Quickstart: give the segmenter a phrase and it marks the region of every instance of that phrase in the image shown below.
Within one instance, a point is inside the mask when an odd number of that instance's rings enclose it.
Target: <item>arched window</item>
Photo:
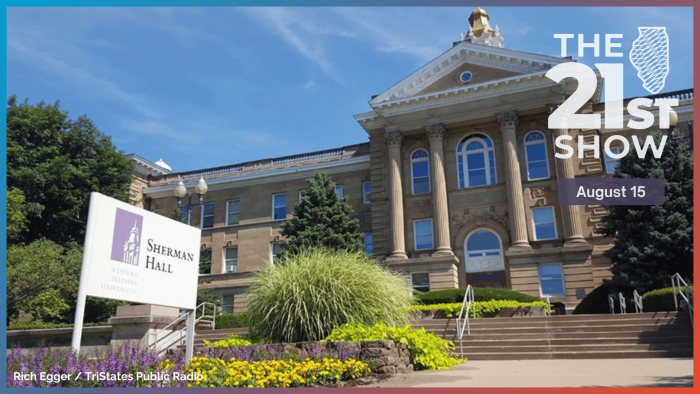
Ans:
[[[465,250],[465,265],[467,273],[481,272],[500,271],[505,270],[501,240],[493,231],[484,229],[473,231],[465,240],[464,248]]]
[[[459,188],[468,188],[497,184],[493,143],[487,135],[479,134],[473,134],[466,137],[458,144],[457,151],[457,155]]]
[[[429,156],[427,151],[422,149],[414,151],[411,157],[411,166],[412,188],[412,194],[422,194],[430,192],[429,165]]]
[[[530,180],[549,178],[549,169],[546,145],[546,139],[543,133],[538,131],[534,131],[527,134],[524,140],[527,166],[528,178]]]

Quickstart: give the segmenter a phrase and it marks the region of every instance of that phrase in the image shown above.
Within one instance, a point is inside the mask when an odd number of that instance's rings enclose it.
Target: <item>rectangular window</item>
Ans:
[[[562,268],[561,264],[551,264],[549,265],[540,265],[538,268],[539,282],[540,280],[541,295],[560,296],[566,296]]]
[[[230,247],[224,249],[225,269],[224,273],[237,273],[238,247]]]
[[[210,248],[200,250],[200,265],[199,274],[211,274],[212,249]]]
[[[366,233],[364,237],[364,251],[369,254],[373,254],[373,235],[370,233]]]
[[[214,202],[209,204],[203,204],[201,211],[201,229],[213,228],[214,224],[214,210],[215,206]]]
[[[429,273],[411,273],[410,278],[410,284],[413,294],[426,292],[430,291],[430,277]]]
[[[428,250],[433,249],[433,232],[432,219],[425,220],[418,220],[414,221],[415,250]]]
[[[227,219],[226,226],[238,225],[240,217],[240,200],[235,200],[231,201],[227,201]]]
[[[281,245],[282,244],[278,242],[274,242],[272,243],[271,244],[271,257],[270,261],[273,266],[275,262],[277,257],[282,250]]]
[[[189,209],[185,207],[179,207],[180,210],[183,216],[184,222],[188,224],[188,225],[190,224],[189,215]]]
[[[371,202],[371,182],[363,182],[363,204],[370,204]]]
[[[555,221],[554,216],[554,207],[544,207],[542,208],[533,208],[532,211],[535,234],[535,240],[548,240],[557,238]]]
[[[549,178],[549,173],[546,149],[546,146],[543,141],[542,143],[529,144],[525,146],[526,153],[528,176],[529,181],[530,180]]]
[[[220,308],[220,314],[230,314],[234,313],[234,302],[235,296],[233,295],[222,295],[221,297]]]
[[[343,186],[341,185],[337,185],[335,189],[337,193],[339,198],[342,198],[343,196]]]
[[[608,152],[604,150],[604,154],[605,162],[606,173],[614,173],[618,164],[619,160],[611,157],[606,153]],[[610,148],[611,153],[618,154],[619,154],[619,149],[617,148]]]
[[[272,211],[272,220],[285,220],[287,215],[287,198],[286,194],[277,194],[273,196]]]

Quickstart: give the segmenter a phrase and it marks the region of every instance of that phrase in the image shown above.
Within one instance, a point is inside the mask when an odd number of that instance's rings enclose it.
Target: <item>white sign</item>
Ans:
[[[189,309],[195,309],[198,278],[201,230],[94,192],[91,196],[83,263],[80,280],[87,296]]]

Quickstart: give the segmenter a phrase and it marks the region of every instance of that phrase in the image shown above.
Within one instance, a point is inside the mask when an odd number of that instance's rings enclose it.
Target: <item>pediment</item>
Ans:
[[[404,100],[419,96],[447,91],[453,92],[462,89],[467,89],[471,86],[508,79],[520,75],[531,75],[535,73],[545,72],[557,64],[572,60],[567,58],[554,57],[476,44],[466,41],[462,41],[457,43],[450,49],[381,94],[373,98],[369,104],[373,107],[383,106],[392,102]],[[471,71],[473,76],[472,80],[466,83],[462,82],[459,77],[465,71]]]

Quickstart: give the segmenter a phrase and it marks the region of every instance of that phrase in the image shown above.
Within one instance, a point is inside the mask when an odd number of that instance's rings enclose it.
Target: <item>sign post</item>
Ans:
[[[90,296],[137,303],[174,307],[188,310],[187,327],[187,349],[188,361],[192,356],[193,346],[201,230],[94,192],[91,194],[72,341],[72,349],[77,355],[80,349],[86,297]]]

